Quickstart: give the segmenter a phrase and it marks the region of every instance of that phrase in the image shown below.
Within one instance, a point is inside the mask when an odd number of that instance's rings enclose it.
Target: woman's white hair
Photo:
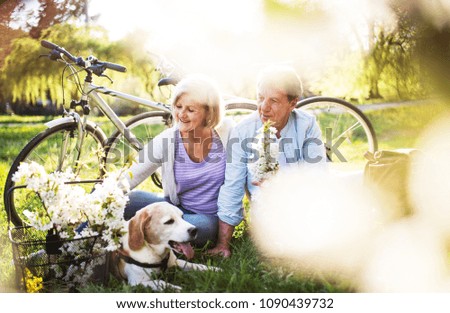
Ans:
[[[176,85],[172,99],[172,106],[174,106],[182,95],[187,94],[198,104],[202,105],[205,107],[207,114],[206,116],[205,127],[214,128],[218,126],[221,122],[224,114],[224,109],[221,96],[219,90],[214,82],[206,76],[198,74],[190,75],[184,78]]]

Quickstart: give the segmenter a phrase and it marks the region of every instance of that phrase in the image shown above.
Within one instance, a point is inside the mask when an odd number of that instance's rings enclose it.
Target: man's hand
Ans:
[[[229,247],[222,245],[216,245],[213,249],[209,249],[206,253],[209,255],[221,256],[225,258],[227,258],[231,256],[231,251]]]
[[[231,256],[230,244],[233,232],[234,232],[234,226],[228,224],[220,220],[219,219],[218,240],[217,245],[212,249],[208,250],[206,253],[210,255],[218,255],[227,258]]]

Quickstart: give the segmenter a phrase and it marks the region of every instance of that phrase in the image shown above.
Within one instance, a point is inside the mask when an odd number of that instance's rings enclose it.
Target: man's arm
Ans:
[[[231,254],[230,247],[230,243],[235,226],[239,224],[243,219],[243,213],[242,202],[245,192],[245,186],[247,179],[247,156],[242,144],[243,140],[239,134],[239,129],[235,128],[231,133],[227,148],[227,162],[225,174],[225,180],[219,192],[218,207],[219,227],[217,244],[215,248],[208,251],[211,254],[218,254],[228,258]]]
[[[214,255],[218,255],[222,256],[226,258],[231,256],[231,253],[230,244],[234,230],[235,227],[224,222],[220,220],[219,219],[218,232],[218,241],[215,247],[214,248],[209,250],[207,254]]]

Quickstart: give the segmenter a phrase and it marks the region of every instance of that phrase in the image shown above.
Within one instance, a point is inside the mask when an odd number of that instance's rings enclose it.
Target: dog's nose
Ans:
[[[192,238],[196,238],[197,234],[197,229],[196,227],[192,227],[188,229],[188,233],[191,237]]]

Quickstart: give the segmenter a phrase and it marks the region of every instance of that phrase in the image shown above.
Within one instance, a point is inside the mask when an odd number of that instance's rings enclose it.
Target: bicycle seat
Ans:
[[[179,78],[171,77],[167,77],[169,78],[164,78],[159,80],[158,82],[158,86],[175,85],[179,82]]]

